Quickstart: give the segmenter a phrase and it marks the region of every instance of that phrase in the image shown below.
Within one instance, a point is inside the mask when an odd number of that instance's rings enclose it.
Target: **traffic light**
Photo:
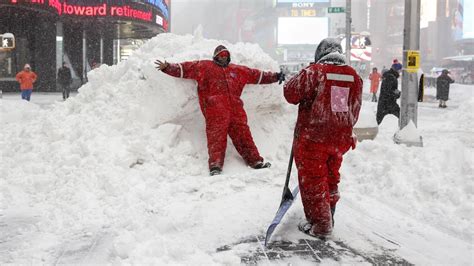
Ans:
[[[5,34],[0,35],[0,49],[14,49],[15,47],[15,38],[13,34],[9,33],[5,33]]]

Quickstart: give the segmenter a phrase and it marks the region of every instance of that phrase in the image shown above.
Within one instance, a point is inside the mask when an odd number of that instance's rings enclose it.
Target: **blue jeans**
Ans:
[[[32,93],[32,89],[25,89],[27,90],[22,90],[21,93],[21,98],[24,100],[30,101],[30,98]]]

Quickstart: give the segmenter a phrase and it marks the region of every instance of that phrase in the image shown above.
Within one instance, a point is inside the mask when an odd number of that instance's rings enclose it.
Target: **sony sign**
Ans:
[[[315,3],[292,3],[292,7],[295,8],[313,8],[315,7]]]

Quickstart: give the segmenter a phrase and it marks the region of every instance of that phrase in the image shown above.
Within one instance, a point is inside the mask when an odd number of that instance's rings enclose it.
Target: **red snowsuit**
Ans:
[[[339,169],[341,165],[343,154],[348,151],[351,146],[355,144],[352,135],[352,128],[358,118],[361,103],[362,87],[362,81],[353,68],[346,65],[325,64],[317,63],[309,66],[288,82],[284,88],[284,95],[288,102],[294,104],[299,104],[299,110],[295,134],[294,151],[303,205],[307,220],[312,224],[313,233],[325,235],[332,231],[332,225],[331,208],[334,208],[339,198],[338,185],[340,178]]]
[[[175,77],[197,80],[198,88],[199,103],[206,122],[206,130],[209,159],[209,168],[218,167],[222,169],[224,162],[225,154],[227,143],[227,135],[229,135],[236,149],[249,166],[253,166],[259,162],[264,162],[254,142],[249,128],[247,124],[247,116],[243,106],[243,102],[240,98],[245,84],[266,84],[278,82],[277,73],[265,72],[243,66],[232,64],[225,66],[220,66],[216,62],[209,60],[202,60],[175,64],[170,64],[163,72]]]

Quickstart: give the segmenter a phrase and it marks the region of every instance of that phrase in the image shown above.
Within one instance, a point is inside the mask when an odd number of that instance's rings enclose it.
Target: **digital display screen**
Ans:
[[[474,14],[474,1],[470,0],[472,1],[464,1],[463,14],[463,39],[467,39],[474,38],[474,16],[471,14]]]
[[[286,45],[295,44],[308,44],[315,45],[325,38],[327,38],[329,34],[328,29],[328,17],[279,17],[278,20],[278,44],[288,44]]]
[[[277,0],[277,3],[308,3],[328,3],[331,1],[327,0]]]

